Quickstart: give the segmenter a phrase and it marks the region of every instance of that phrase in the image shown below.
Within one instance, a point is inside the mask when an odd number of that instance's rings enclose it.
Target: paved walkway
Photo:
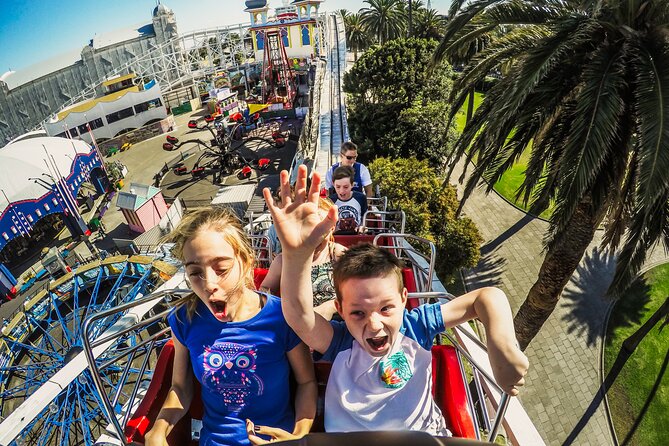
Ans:
[[[610,256],[597,248],[602,234],[599,230],[576,272],[567,286],[555,310],[526,351],[530,361],[527,383],[521,394],[521,401],[548,445],[570,444],[599,446],[613,444],[602,404],[591,406],[601,384],[599,363],[603,326],[610,302],[603,297],[614,272],[614,262]],[[514,313],[518,310],[530,288],[536,280],[543,259],[542,240],[548,224],[540,219],[533,218],[512,206],[493,191],[487,197],[482,189],[476,189],[466,204],[463,210],[477,225],[484,239],[481,260],[475,269],[467,271],[465,279],[469,289],[487,285],[497,285],[507,292]],[[653,263],[668,259],[662,249],[656,249],[648,263]],[[461,175],[463,165],[461,161],[452,178],[456,179]]]

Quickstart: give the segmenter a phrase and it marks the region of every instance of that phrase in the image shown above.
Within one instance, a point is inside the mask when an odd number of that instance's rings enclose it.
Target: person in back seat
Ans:
[[[350,141],[342,143],[340,151],[341,162],[336,163],[330,167],[326,173],[325,186],[329,191],[334,192],[334,184],[333,175],[335,170],[341,166],[347,166],[352,168],[354,172],[353,182],[353,190],[363,193],[368,197],[372,197],[372,181],[370,173],[368,169],[364,164],[357,162],[358,154],[356,144]]]
[[[315,311],[322,315],[325,319],[330,320],[336,312],[334,301],[336,295],[332,278],[333,264],[343,253],[347,248],[335,242],[332,230],[316,249],[313,254],[312,260],[311,279],[313,291],[313,304]],[[281,285],[281,274],[283,257],[280,253],[273,261],[265,278],[260,288],[278,296]],[[324,217],[334,205],[330,199],[321,197],[318,202],[320,214]]]
[[[174,243],[173,254],[184,263],[187,281],[194,293],[177,302],[176,307],[168,316],[174,343],[174,362],[171,389],[152,428],[145,437],[147,446],[165,446],[167,436],[177,422],[189,409],[193,395],[193,375],[201,384],[204,413],[200,444],[211,446],[262,444],[264,440],[257,434],[267,434],[269,439],[280,440],[301,437],[310,431],[316,411],[317,387],[309,351],[285,321],[278,297],[256,291],[254,284],[254,253],[238,219],[227,208],[211,207],[186,214],[168,239]],[[247,434],[247,423],[249,419],[267,427]],[[289,379],[291,371],[297,384],[294,402],[291,398]]]
[[[334,266],[333,277],[337,297],[334,303],[344,322],[327,321],[313,310],[310,271],[313,251],[329,233],[337,220],[337,213],[332,208],[324,219],[319,213],[317,203],[320,179],[317,173],[313,175],[311,189],[306,188],[306,168],[300,165],[294,197],[287,200],[288,173],[281,172],[282,205],[275,206],[267,189],[263,191],[283,246],[282,291],[282,306],[288,323],[308,346],[324,360],[333,362],[325,397],[325,429],[330,432],[373,430],[419,430],[435,435],[448,435],[443,415],[432,397],[431,349],[435,335],[446,329],[478,317],[486,328],[489,355],[495,379],[504,391],[516,396],[528,369],[528,361],[516,342],[511,311],[505,295],[500,289],[489,287],[471,291],[447,303],[423,305],[409,312],[405,308],[407,292],[402,280],[402,262],[387,250],[368,244],[354,246],[344,253]]]
[[[340,166],[335,171],[332,178],[334,183],[335,193],[330,195],[330,199],[338,206],[338,219],[336,229],[336,234],[357,234],[360,228],[363,223],[363,219],[368,207],[367,201],[365,195],[360,192],[353,190],[353,169],[348,166]]]

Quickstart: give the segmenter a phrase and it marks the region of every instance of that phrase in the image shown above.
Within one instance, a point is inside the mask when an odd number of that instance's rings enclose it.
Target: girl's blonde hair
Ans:
[[[242,227],[239,219],[229,208],[220,206],[210,206],[186,214],[176,228],[163,240],[167,243],[175,243],[171,253],[179,260],[184,261],[183,251],[185,243],[197,235],[202,230],[213,230],[220,233],[224,239],[233,249],[236,259],[240,263],[241,273],[241,280],[230,293],[234,293],[245,287],[249,289],[255,289],[254,274],[255,255],[248,238]],[[198,299],[194,292],[174,303],[176,307],[187,305],[187,316],[190,321],[197,307]]]

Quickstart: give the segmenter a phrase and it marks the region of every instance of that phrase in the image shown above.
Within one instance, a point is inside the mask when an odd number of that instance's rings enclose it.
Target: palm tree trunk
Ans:
[[[408,0],[408,38],[412,37],[412,0]]]
[[[563,289],[573,274],[592,240],[597,226],[596,218],[589,199],[584,199],[578,205],[565,232],[567,235],[564,241],[549,249],[541,267],[537,280],[530,290],[514,319],[516,334],[521,349],[525,350],[529,343],[534,338],[557,304]]]

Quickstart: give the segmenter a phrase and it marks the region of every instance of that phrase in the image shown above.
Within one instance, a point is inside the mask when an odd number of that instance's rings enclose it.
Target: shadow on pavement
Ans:
[[[501,276],[507,260],[492,254],[488,254],[482,258],[474,269],[470,270],[467,275],[468,289],[474,289],[487,286],[499,286],[501,283]]]
[[[580,336],[585,336],[589,346],[593,346],[603,335],[603,327],[608,309],[612,303],[611,299],[606,296],[615,268],[615,257],[596,248],[585,256],[572,279],[563,292],[563,305],[568,309],[568,313],[561,319],[568,324],[568,330],[570,334],[576,333]],[[648,294],[649,288],[644,279],[636,281],[625,294],[626,298],[619,300],[616,304],[618,308],[609,321],[609,330],[625,326],[638,325],[650,299]]]

